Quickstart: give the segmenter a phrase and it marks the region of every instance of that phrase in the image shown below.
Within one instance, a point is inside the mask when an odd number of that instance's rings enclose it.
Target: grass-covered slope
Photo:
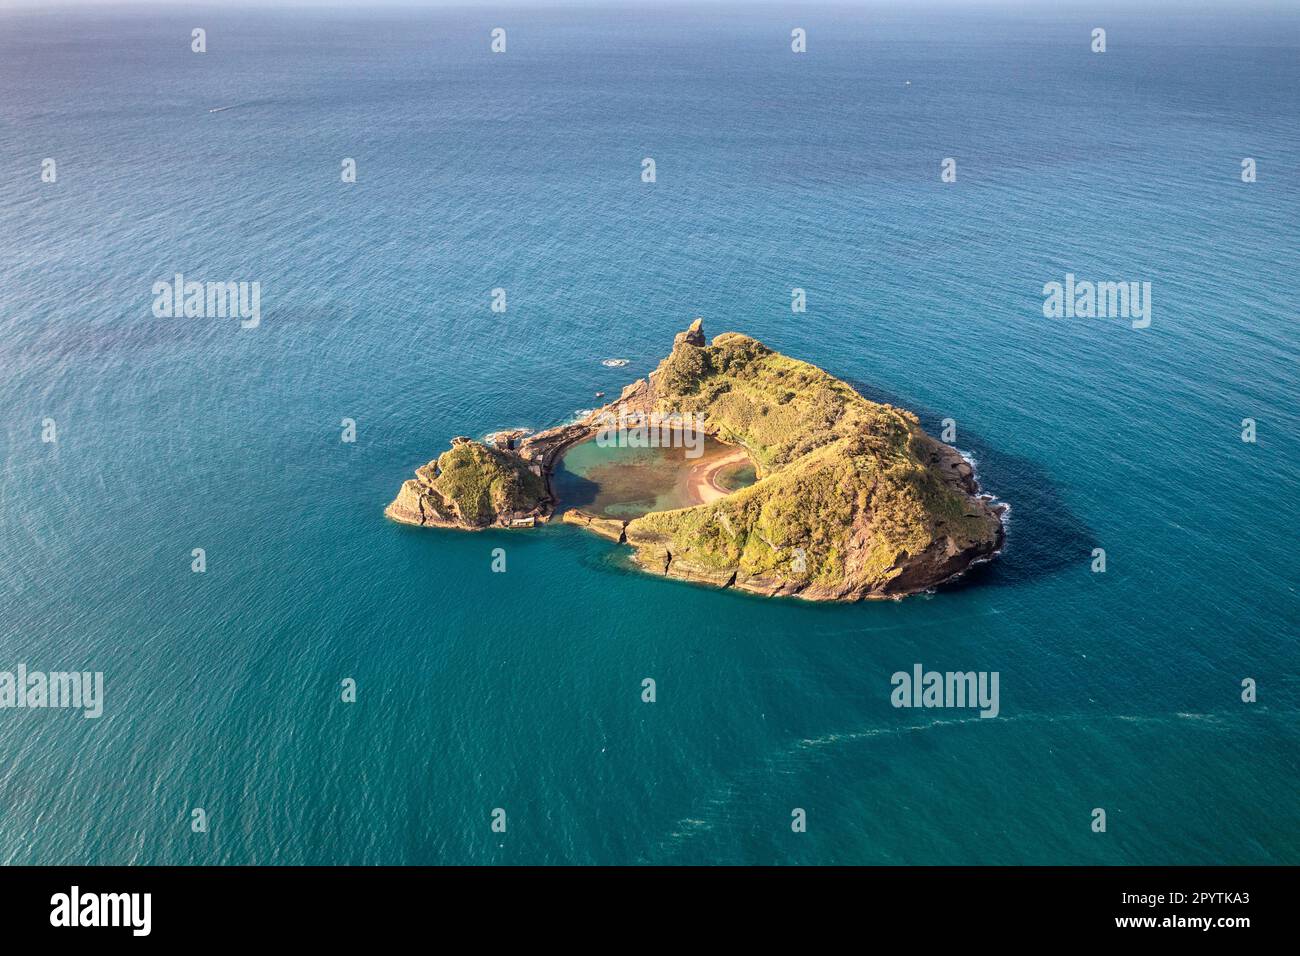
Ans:
[[[637,549],[637,561],[649,570],[767,593],[796,593],[815,598],[853,598],[918,590],[944,580],[1001,545],[1000,517],[975,495],[968,469],[953,450],[926,436],[912,412],[869,401],[820,368],[776,353],[750,337],[728,332],[706,346],[696,325],[651,376],[645,403],[655,412],[697,412],[721,439],[743,445],[759,467],[758,483],[709,505],[646,515],[629,523],[625,539]]]
[[[547,498],[546,483],[517,456],[468,439],[455,439],[451,448],[434,461],[418,469],[415,479],[407,481],[386,512],[392,518],[410,523],[475,528],[481,528],[538,512]]]

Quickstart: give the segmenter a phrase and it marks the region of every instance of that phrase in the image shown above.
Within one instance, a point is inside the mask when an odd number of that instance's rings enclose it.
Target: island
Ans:
[[[632,561],[646,573],[764,595],[840,601],[897,597],[933,589],[996,555],[1004,543],[1004,506],[980,491],[971,465],[956,449],[927,435],[912,412],[869,400],[821,368],[780,354],[745,334],[723,333],[707,343],[699,318],[675,338],[672,351],[649,376],[624,387],[618,399],[572,423],[534,433],[518,430],[494,433],[480,442],[461,435],[436,459],[417,469],[384,512],[395,521],[421,526],[470,530],[532,528],[548,523],[559,509],[561,520],[630,547]],[[755,482],[729,493],[718,487],[709,469],[697,479],[700,504],[621,519],[562,508],[551,481],[558,461],[576,444],[593,438],[608,422],[650,420],[667,416],[690,416],[713,439],[731,446],[753,463]]]

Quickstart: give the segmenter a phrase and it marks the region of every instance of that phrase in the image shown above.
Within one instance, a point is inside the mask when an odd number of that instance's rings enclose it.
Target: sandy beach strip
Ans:
[[[688,477],[688,495],[695,504],[708,504],[731,493],[719,485],[717,479],[721,472],[728,467],[749,463],[749,458],[744,448],[738,448],[725,455],[702,462],[692,467]]]

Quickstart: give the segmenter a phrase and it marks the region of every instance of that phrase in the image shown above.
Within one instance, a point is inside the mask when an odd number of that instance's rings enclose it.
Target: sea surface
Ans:
[[[1220,5],[974,8],[637,6],[455,9],[0,9],[0,669],[103,671],[105,713],[0,709],[0,863],[1300,864],[1299,340],[1300,24],[1294,6]],[[739,330],[917,413],[936,436],[949,418],[985,489],[1012,506],[1006,552],[955,587],[907,600],[834,607],[721,592],[636,574],[613,544],[571,527],[468,534],[398,526],[381,513],[402,482],[458,435],[559,424],[652,368],[697,315],[710,335]],[[195,281],[260,281],[261,324],[248,330],[230,318],[155,318],[152,286],[179,273]],[[1044,283],[1078,278],[1152,283],[1152,320],[1043,318]],[[1000,711],[893,708],[891,675],[914,668],[999,673]],[[790,52],[792,28],[807,29],[808,53]],[[507,52],[490,52],[491,28],[507,29]],[[1108,30],[1105,54],[1089,50],[1095,26]],[[207,53],[190,52],[193,28],[206,29]],[[806,290],[807,313],[791,312],[792,288]]]

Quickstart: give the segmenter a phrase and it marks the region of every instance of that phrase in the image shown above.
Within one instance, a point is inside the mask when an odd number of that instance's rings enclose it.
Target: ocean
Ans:
[[[0,670],[103,672],[103,717],[56,709],[0,709],[0,862],[11,864],[1300,864],[1297,502],[1300,498],[1296,249],[1300,248],[1300,16],[1292,6],[1222,4],[1185,7],[628,6],[323,9],[103,7],[0,10]],[[559,424],[653,368],[695,316],[709,336],[738,330],[910,410],[972,457],[985,490],[1011,505],[1005,553],[955,586],[906,600],[832,606],[722,592],[636,573],[616,545],[569,526],[466,534],[395,525],[381,514],[404,480],[458,435]],[[1044,318],[1044,285],[1064,278],[1152,283],[1150,327],[1119,318]],[[926,669],[999,674],[999,714],[892,706],[891,674]],[[153,315],[155,282],[188,279],[260,282],[260,323]],[[806,29],[807,53],[791,52],[793,28]],[[1106,53],[1090,50],[1093,27],[1106,29]]]

